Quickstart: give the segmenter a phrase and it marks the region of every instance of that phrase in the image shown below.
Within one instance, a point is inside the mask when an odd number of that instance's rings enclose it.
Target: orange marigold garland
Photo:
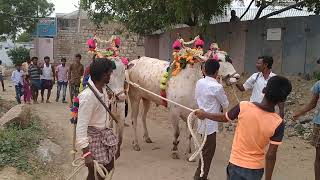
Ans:
[[[197,55],[202,55],[203,53],[203,49],[204,41],[197,37],[194,41],[195,45],[193,49],[184,47],[184,42],[182,39],[178,39],[174,42],[172,46],[173,50],[173,61],[172,63],[167,69],[164,73],[160,81],[160,95],[165,98],[166,98],[166,91],[168,87],[168,82],[171,77],[172,76],[176,76],[183,69],[185,69],[188,64],[192,65],[199,61],[194,57]],[[167,101],[163,100],[162,103],[166,108],[167,106]]]

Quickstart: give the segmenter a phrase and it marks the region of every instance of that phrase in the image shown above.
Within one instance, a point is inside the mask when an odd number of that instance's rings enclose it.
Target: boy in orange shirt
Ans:
[[[197,111],[196,114],[200,120],[205,118],[221,122],[226,122],[238,119],[238,122],[234,137],[227,173],[228,180],[261,180],[265,170],[266,171],[265,178],[267,180],[271,180],[276,159],[277,150],[283,139],[285,125],[281,117],[275,113],[275,107],[278,103],[285,102],[287,96],[291,93],[292,87],[289,80],[280,76],[274,76],[268,81],[267,86],[263,89],[264,97],[261,103],[243,101],[241,102],[225,114],[218,114],[205,112],[202,110]],[[265,149],[269,146],[267,154],[265,154]]]

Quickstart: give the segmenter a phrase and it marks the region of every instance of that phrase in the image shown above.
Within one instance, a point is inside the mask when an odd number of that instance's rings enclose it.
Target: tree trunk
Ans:
[[[197,25],[195,21],[190,17],[188,20],[188,21],[185,22],[186,25],[191,26],[196,26]]]
[[[259,19],[264,9],[271,5],[278,0],[273,0],[270,2],[266,2],[266,0],[263,0],[261,5],[254,19],[257,20],[255,19]]]
[[[198,24],[198,18],[197,14],[192,15],[195,16],[193,18],[191,17],[188,18],[187,22],[184,23],[187,24],[189,26],[197,26]]]
[[[297,7],[302,5],[307,1],[305,0],[302,1],[297,3],[290,6],[284,8],[277,11],[275,11],[264,16],[259,19],[265,19],[272,16],[279,14],[286,11]]]
[[[254,19],[256,20],[257,18],[258,20],[262,12],[267,6],[260,6],[260,7]]]
[[[249,10],[251,6],[255,0],[252,0],[246,10],[242,15],[240,18],[240,21],[242,19]]]

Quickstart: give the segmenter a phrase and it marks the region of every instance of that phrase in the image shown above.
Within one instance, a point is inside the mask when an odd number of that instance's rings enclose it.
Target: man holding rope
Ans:
[[[198,81],[196,85],[195,92],[195,97],[199,108],[203,109],[208,112],[213,113],[221,113],[221,108],[226,109],[229,104],[228,100],[222,85],[218,83],[216,79],[217,77],[220,66],[219,62],[212,59],[208,59],[205,64],[204,71],[206,77]],[[198,131],[202,136],[207,135],[207,139],[202,151],[203,155],[204,164],[203,175],[202,177],[200,176],[201,172],[201,160],[199,160],[199,164],[194,176],[194,180],[206,180],[209,172],[211,163],[215,152],[216,146],[216,132],[218,132],[218,123],[208,119],[203,122],[199,121],[198,124]]]
[[[312,140],[311,142],[314,147],[315,147],[316,151],[316,155],[314,163],[314,166],[315,180],[320,180],[320,113],[318,110],[318,112],[314,118],[313,121],[314,124],[312,136]],[[312,88],[312,98],[309,102],[305,107],[294,114],[294,119],[298,119],[299,117],[316,108],[319,100],[320,90],[320,81],[317,81]]]
[[[285,102],[287,96],[291,93],[292,87],[289,80],[280,76],[275,76],[270,78],[266,87],[262,90],[265,95],[261,102],[249,102],[245,101],[241,102],[225,114],[214,113],[206,112],[202,110],[197,111],[196,114],[200,119],[205,119],[205,118],[220,122],[226,122],[238,119],[238,122],[234,137],[229,163],[227,170],[227,180],[237,180],[241,179],[250,180],[261,180],[265,170],[265,180],[271,180],[276,160],[278,147],[281,143],[284,135],[284,122],[280,116],[275,113],[275,106],[280,103]],[[269,150],[265,154],[265,149]]]
[[[112,64],[110,60],[97,58],[90,64],[90,76],[91,78],[88,82],[89,88],[86,88],[79,96],[79,100],[78,121],[76,129],[76,133],[77,145],[79,145],[83,152],[83,157],[85,160],[85,164],[88,168],[89,173],[88,174],[87,180],[95,180],[94,165],[93,159],[94,160],[103,165],[110,174],[114,167],[114,158],[118,149],[118,139],[113,133],[112,129],[108,128],[108,124],[110,125],[109,117],[108,113],[104,107],[108,100],[108,95],[105,87],[109,82],[112,71]]]
[[[272,72],[273,58],[270,56],[260,56],[262,57],[258,57],[258,59],[256,63],[256,67],[258,71],[258,72],[253,74],[244,84],[236,84],[237,88],[241,91],[245,91],[253,89],[252,90],[252,94],[250,98],[250,102],[256,102],[260,103],[263,99],[264,95],[262,91],[266,86],[267,83],[270,78],[276,75]],[[284,103],[280,103],[277,105],[279,109],[276,110],[283,119],[284,117]]]

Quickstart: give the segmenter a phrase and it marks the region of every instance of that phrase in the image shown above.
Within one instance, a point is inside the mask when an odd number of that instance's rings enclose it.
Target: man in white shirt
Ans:
[[[21,104],[21,97],[23,94],[22,90],[23,88],[23,71],[21,69],[21,65],[19,64],[16,65],[16,70],[12,72],[11,80],[13,81],[15,87],[16,95],[16,99],[19,104]]]
[[[110,60],[98,58],[93,61],[90,66],[90,76],[91,78],[88,82],[88,87],[80,93],[79,98],[78,120],[76,128],[76,133],[77,145],[83,150],[83,158],[85,158],[85,163],[88,168],[89,173],[88,174],[87,180],[95,180],[94,171],[93,160],[96,160],[100,164],[101,164],[110,172],[114,166],[114,158],[118,149],[118,138],[113,134],[112,129],[108,128],[108,124],[110,125],[108,113],[100,101],[99,102],[98,97],[106,104],[108,100],[108,95],[104,86],[109,82],[112,71],[112,64]],[[94,91],[95,91],[99,97],[95,96]]]
[[[225,93],[222,85],[218,83],[216,79],[220,66],[219,62],[211,59],[205,62],[205,72],[206,77],[198,81],[196,85],[195,92],[195,97],[199,108],[212,113],[221,113],[221,110],[228,108],[229,102]],[[216,132],[218,132],[218,123],[213,121],[208,120],[202,121],[198,120],[198,131],[202,136],[206,134],[207,136],[207,140],[204,147],[202,151],[204,159],[204,173],[203,177],[200,177],[201,167],[201,163],[199,160],[199,164],[194,176],[194,180],[206,180],[210,169],[211,162],[215,152],[216,144]],[[206,133],[204,132],[206,128]]]
[[[50,100],[51,92],[52,88],[55,81],[55,72],[54,68],[50,63],[50,57],[46,56],[45,58],[44,56],[44,64],[41,68],[42,72],[41,79],[41,96],[42,100],[41,101],[43,104],[44,100],[44,92],[46,88],[47,90],[47,96],[46,103],[50,103],[49,98]]]
[[[252,94],[250,98],[250,102],[256,102],[260,103],[263,99],[264,95],[262,91],[266,87],[268,80],[272,77],[276,75],[272,72],[273,58],[269,56],[260,56],[262,57],[258,57],[258,59],[256,63],[256,67],[258,71],[258,72],[253,74],[244,84],[236,84],[236,85],[239,90],[243,92],[243,91],[252,90]],[[282,119],[283,117],[284,119],[284,103],[279,103],[278,105],[279,109],[278,112]]]

